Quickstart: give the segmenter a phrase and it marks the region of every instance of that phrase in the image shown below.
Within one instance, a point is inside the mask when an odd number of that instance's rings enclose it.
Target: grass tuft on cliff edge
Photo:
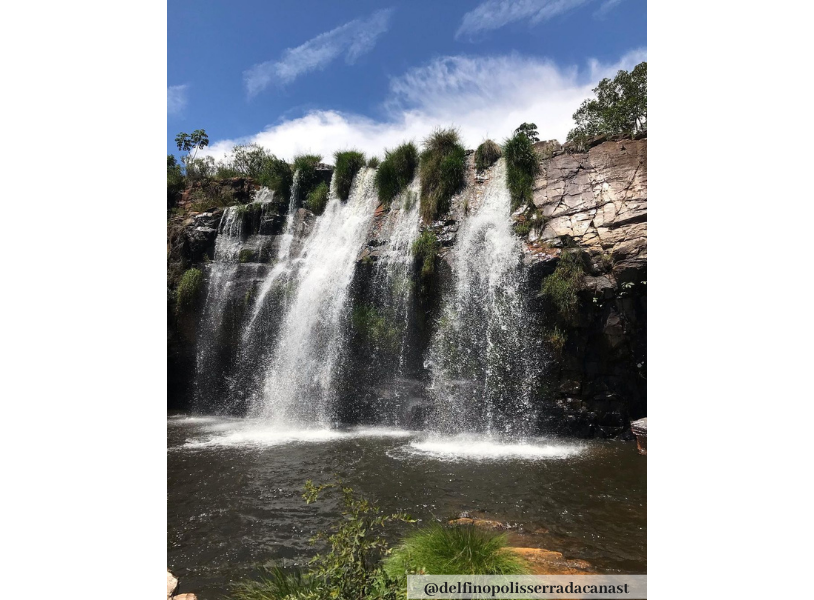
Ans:
[[[293,172],[300,171],[299,182],[299,198],[307,198],[310,193],[319,183],[319,176],[316,169],[322,160],[322,155],[315,155],[305,154],[294,157]]]
[[[329,192],[328,185],[324,182],[320,182],[317,186],[308,193],[305,204],[308,209],[316,215],[318,216],[323,213],[328,202]]]
[[[353,179],[357,173],[365,164],[365,155],[361,152],[354,150],[335,153],[335,167],[334,176],[336,193],[339,198],[344,201],[348,199]]]
[[[531,141],[524,133],[520,132],[507,139],[504,144],[503,151],[506,161],[507,186],[511,195],[513,211],[523,204],[528,204],[532,202],[533,188],[534,179],[540,172],[539,158],[534,149]]]
[[[385,151],[385,159],[379,164],[375,180],[379,199],[385,206],[389,206],[393,200],[412,180],[419,162],[417,147],[411,142],[407,142],[390,151]]]
[[[424,141],[420,161],[421,190],[420,205],[421,216],[425,223],[433,222],[440,214],[448,212],[450,199],[463,185],[465,180],[466,152],[460,142],[459,134],[455,128],[448,129],[436,129]]]
[[[475,166],[477,170],[482,171],[486,169],[496,162],[502,155],[502,151],[499,145],[491,139],[487,139],[477,147],[475,154]]]

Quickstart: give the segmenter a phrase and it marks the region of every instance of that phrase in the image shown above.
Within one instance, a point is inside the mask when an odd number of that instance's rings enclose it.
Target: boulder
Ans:
[[[173,595],[178,585],[178,579],[173,576],[172,573],[167,570],[167,599],[169,600]]]

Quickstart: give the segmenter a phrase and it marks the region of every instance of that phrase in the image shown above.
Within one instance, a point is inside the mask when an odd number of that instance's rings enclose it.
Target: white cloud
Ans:
[[[465,14],[455,37],[459,38],[497,29],[514,22],[521,21],[528,21],[531,25],[535,25],[576,8],[593,0],[487,0]]]
[[[187,93],[188,85],[184,85],[168,86],[167,91],[167,115],[178,115],[182,113],[188,102]]]
[[[624,0],[605,0],[593,15],[599,18],[603,18],[609,12],[614,8],[620,4]]]
[[[542,139],[563,139],[573,125],[572,115],[601,77],[612,76],[620,69],[629,69],[646,59],[646,49],[639,49],[625,54],[615,65],[591,61],[583,68],[559,66],[548,60],[517,55],[490,57],[455,56],[439,58],[391,80],[389,96],[383,106],[386,117],[378,120],[356,114],[327,110],[314,110],[301,117],[279,122],[248,138],[217,141],[205,153],[220,159],[238,143],[258,143],[277,155],[290,161],[294,155],[304,152],[321,153],[329,163],[335,151],[356,147],[371,155],[382,157],[385,148],[392,148],[406,140],[421,141],[434,127],[454,125],[459,128],[466,148],[475,148],[486,136],[501,142],[522,122],[536,122]]]
[[[291,82],[301,75],[316,70],[324,68],[344,53],[347,64],[353,64],[357,58],[373,49],[379,36],[388,31],[393,9],[383,9],[375,12],[367,18],[356,19],[327,32],[321,34],[295,48],[286,49],[279,61],[269,61],[252,66],[243,73],[248,96],[252,97],[273,83],[284,85]]]

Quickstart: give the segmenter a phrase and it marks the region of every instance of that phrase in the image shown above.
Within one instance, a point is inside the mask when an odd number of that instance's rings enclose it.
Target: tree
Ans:
[[[187,160],[193,160],[198,150],[208,146],[209,139],[204,129],[198,129],[189,134],[181,132],[176,135],[175,141],[179,151],[183,151],[188,153]]]
[[[612,80],[607,78],[603,79],[593,91],[597,98],[585,100],[573,116],[576,127],[569,132],[567,140],[583,147],[589,139],[601,134],[616,135],[629,135],[647,130],[647,62],[642,62],[630,72],[620,70]]]
[[[514,134],[522,134],[526,136],[532,143],[539,142],[539,137],[536,124],[532,123],[524,123],[515,130]]]

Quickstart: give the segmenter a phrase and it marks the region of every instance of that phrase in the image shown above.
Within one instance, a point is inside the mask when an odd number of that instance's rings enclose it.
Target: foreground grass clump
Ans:
[[[444,527],[436,525],[419,531],[407,537],[401,545],[393,550],[392,554],[385,560],[384,567],[388,576],[395,579],[404,577],[407,573],[450,574],[513,575],[528,573],[528,567],[523,559],[506,550],[507,544],[505,536],[473,527]]]
[[[334,175],[336,188],[336,192],[339,198],[344,201],[348,199],[353,179],[357,173],[365,164],[365,157],[363,153],[358,151],[350,150],[351,151],[335,152],[335,168]]]
[[[576,317],[579,302],[578,294],[580,290],[584,272],[582,256],[579,250],[561,253],[555,272],[544,279],[541,291],[542,295],[550,301],[556,310],[560,318],[565,322],[571,322]]]
[[[528,136],[520,132],[515,134],[504,143],[503,151],[506,161],[507,186],[511,195],[512,203],[512,210],[516,210],[521,205],[531,203],[534,179],[540,172],[539,159],[535,152],[531,141]]]
[[[278,567],[274,567],[263,571],[257,580],[250,580],[237,583],[232,597],[236,600],[297,600],[317,597],[316,595],[318,586],[316,580],[298,569],[286,571]]]
[[[408,142],[391,151],[385,151],[385,158],[378,167],[375,179],[379,200],[388,207],[393,200],[412,180],[419,162],[418,151],[413,142]]]
[[[199,269],[193,268],[185,271],[181,278],[180,282],[176,291],[176,304],[178,312],[182,312],[194,306],[200,297],[203,284],[203,277],[202,273]]]
[[[502,151],[499,145],[491,139],[488,139],[478,146],[475,153],[475,166],[477,170],[481,171],[486,169],[496,162],[502,155]]]
[[[328,186],[325,182],[321,182],[308,193],[305,204],[308,209],[316,215],[321,215],[324,211],[328,201],[329,191]]]
[[[293,168],[293,172],[299,171],[299,198],[307,198],[309,194],[320,182],[317,167],[322,162],[322,155],[299,155],[294,158]]]
[[[424,142],[424,149],[421,154],[420,161],[421,188],[420,207],[421,216],[426,223],[433,221],[441,214],[448,212],[450,199],[463,186],[465,179],[466,151],[460,143],[458,132],[454,129],[436,129]]]

